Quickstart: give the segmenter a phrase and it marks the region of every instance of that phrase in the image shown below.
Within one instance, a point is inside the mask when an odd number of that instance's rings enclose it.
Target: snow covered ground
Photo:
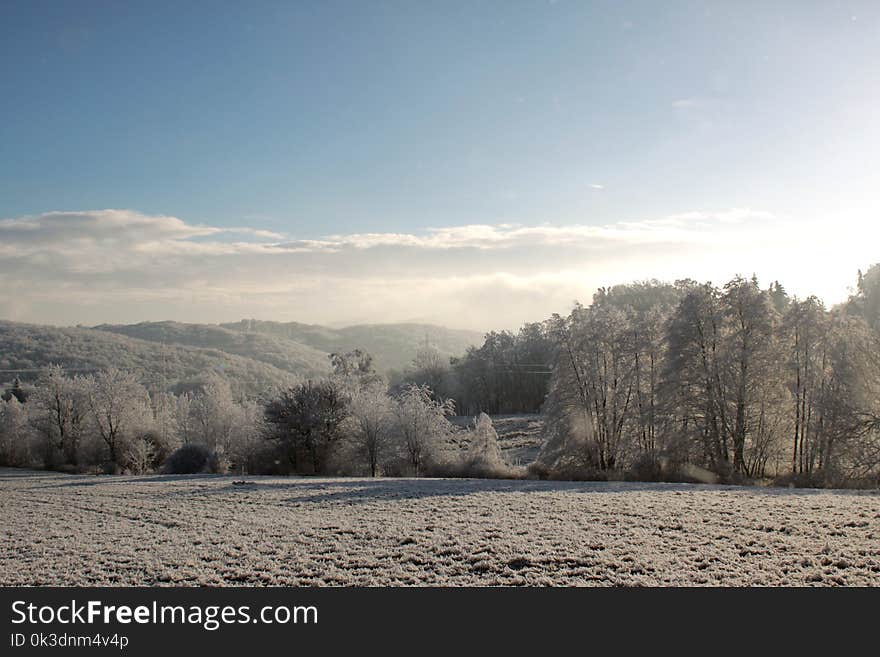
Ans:
[[[598,483],[474,480],[248,478],[243,486],[232,476],[95,477],[0,469],[0,584],[11,585],[623,585],[880,585],[880,494],[872,492],[761,489],[677,484]]]

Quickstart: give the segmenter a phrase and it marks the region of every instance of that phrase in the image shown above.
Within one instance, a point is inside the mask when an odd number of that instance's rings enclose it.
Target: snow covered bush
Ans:
[[[457,460],[436,466],[431,470],[434,476],[456,477],[491,478],[522,478],[525,474],[524,468],[511,467],[504,459],[498,444],[498,436],[490,417],[485,413],[481,413],[475,419],[472,427],[468,430],[469,438],[469,447]]]
[[[497,467],[504,463],[498,443],[498,435],[494,428],[490,417],[485,413],[480,413],[475,420],[473,429],[471,431],[471,442],[468,455],[468,460],[474,463],[479,463],[489,467]]]

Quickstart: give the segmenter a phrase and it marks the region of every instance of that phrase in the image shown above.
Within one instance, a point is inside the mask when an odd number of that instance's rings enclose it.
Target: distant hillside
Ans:
[[[269,334],[253,332],[247,333],[216,325],[190,324],[164,321],[160,322],[146,322],[130,325],[98,325],[95,329],[153,342],[213,349],[259,361],[300,376],[319,376],[330,372],[330,363],[326,352],[290,339]]]
[[[438,325],[410,323],[358,325],[337,329],[294,322],[285,323],[253,320],[243,320],[239,322],[220,325],[225,328],[248,333],[257,333],[288,339],[328,353],[335,351],[346,351],[359,348],[372,354],[379,371],[401,370],[410,364],[417,352],[426,342],[446,356],[463,355],[469,346],[482,344],[484,335],[480,332],[445,328]]]
[[[330,370],[328,353],[359,348],[373,354],[378,371],[402,370],[409,365],[419,349],[427,342],[446,356],[462,355],[470,345],[482,343],[482,334],[424,324],[362,325],[336,329],[313,325],[244,320],[233,324],[209,325],[169,322],[147,322],[131,325],[102,325],[92,328],[62,328],[0,321],[0,383],[10,382],[16,375],[24,381],[33,380],[40,369],[50,364],[60,364],[72,372],[85,372],[112,366],[136,372],[145,384],[155,388],[180,389],[190,386],[211,370],[226,372],[238,390],[249,395],[258,395],[273,387],[298,379],[326,374]]]
[[[147,386],[159,388],[187,388],[209,371],[224,372],[231,380],[235,388],[244,394],[259,395],[276,386],[285,385],[295,378],[288,372],[266,363],[218,350],[160,343],[132,338],[106,331],[86,328],[61,328],[0,321],[0,381],[8,381],[17,376],[26,381],[35,379],[39,369],[51,364],[59,364],[75,373],[107,368],[112,366],[135,372]]]

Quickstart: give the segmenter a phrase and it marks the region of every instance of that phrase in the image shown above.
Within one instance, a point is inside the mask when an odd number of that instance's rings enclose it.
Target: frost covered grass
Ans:
[[[880,585],[880,493],[868,492],[630,483],[411,479],[341,479],[246,477],[202,475],[178,476],[101,477],[0,469],[0,585],[821,585]]]

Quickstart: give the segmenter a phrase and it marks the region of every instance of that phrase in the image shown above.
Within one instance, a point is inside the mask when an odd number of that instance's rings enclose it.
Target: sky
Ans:
[[[0,11],[0,318],[61,325],[158,320],[221,322],[245,317],[337,325],[368,322],[425,321],[480,330],[516,327],[589,300],[596,287],[651,278],[724,282],[737,274],[781,281],[792,294],[817,294],[831,304],[844,300],[859,271],[880,260],[880,120],[880,5],[876,2],[578,2],[573,1],[140,3],[3,0]]]

